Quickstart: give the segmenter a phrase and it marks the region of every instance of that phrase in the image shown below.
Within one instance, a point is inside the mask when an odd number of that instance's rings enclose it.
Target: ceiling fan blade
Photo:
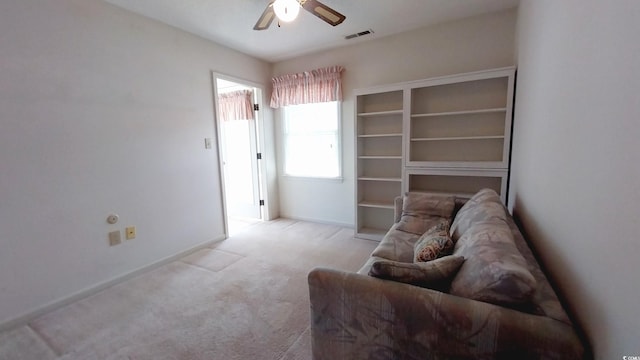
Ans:
[[[302,7],[306,10],[310,12],[324,21],[334,26],[338,25],[344,21],[346,17],[342,14],[331,8],[323,4],[316,0],[301,0],[300,2]]]
[[[272,0],[267,6],[266,8],[256,23],[253,29],[256,30],[264,30],[268,28],[274,19],[275,17],[275,13],[273,7],[273,2],[276,0]]]

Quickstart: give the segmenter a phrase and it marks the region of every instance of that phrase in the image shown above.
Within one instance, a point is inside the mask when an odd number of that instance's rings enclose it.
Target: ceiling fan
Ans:
[[[335,26],[343,22],[346,17],[337,11],[316,0],[271,0],[253,28],[255,30],[263,30],[267,29],[276,17],[281,21],[288,22],[296,18],[301,7],[331,25]]]

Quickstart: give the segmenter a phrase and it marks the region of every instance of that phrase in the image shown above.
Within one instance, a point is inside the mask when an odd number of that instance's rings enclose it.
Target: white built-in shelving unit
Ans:
[[[356,115],[357,119],[356,144],[356,165],[357,173],[356,197],[357,207],[356,214],[358,227],[357,232],[360,237],[377,240],[393,223],[394,199],[402,190],[403,154],[403,101],[404,97],[402,89],[397,89],[388,91],[384,88],[377,88],[371,91],[359,93],[356,98]]]
[[[485,187],[494,189],[506,200],[511,138],[515,68],[511,67],[422,80],[358,90],[356,95],[356,232],[358,237],[379,240],[393,223],[393,198],[407,191],[438,192],[467,197]]]

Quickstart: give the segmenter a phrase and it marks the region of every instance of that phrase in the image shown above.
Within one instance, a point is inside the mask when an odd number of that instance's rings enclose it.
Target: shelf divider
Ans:
[[[357,159],[402,159],[402,156],[398,155],[362,155],[357,157],[359,158]]]
[[[393,182],[400,182],[403,180],[400,178],[384,177],[358,177],[357,180],[368,181],[374,181]]]
[[[381,134],[359,134],[358,137],[361,138],[367,138],[386,137],[401,137],[402,135],[402,133],[383,133]]]
[[[492,113],[501,112],[505,112],[508,110],[505,108],[491,108],[489,109],[466,110],[460,111],[443,112],[433,113],[429,113],[411,114],[411,118],[425,117],[448,116],[464,115],[475,114]]]
[[[402,108],[399,110],[380,111],[376,112],[365,112],[359,113],[356,115],[363,117],[373,117],[377,116],[396,115],[401,115],[403,112]]]
[[[409,140],[413,141],[444,141],[467,140],[485,140],[500,139],[504,139],[505,137],[501,135],[497,135],[495,136],[474,136],[452,137],[440,137],[428,138],[430,137],[424,138],[413,138]]]
[[[358,203],[358,206],[367,207],[381,208],[390,209],[394,209],[395,207],[393,203],[393,202],[372,201],[363,200]]]

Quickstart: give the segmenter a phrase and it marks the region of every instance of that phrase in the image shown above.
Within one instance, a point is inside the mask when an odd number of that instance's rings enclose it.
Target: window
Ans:
[[[284,174],[291,176],[326,178],[341,178],[340,125],[340,110],[339,101],[327,102],[287,106],[283,107],[284,153]]]
[[[337,179],[341,178],[340,121],[340,103],[342,99],[341,72],[345,69],[341,66],[333,66],[294,74],[287,74],[272,78],[273,88],[270,104],[272,108],[282,108],[281,115],[284,139],[283,144],[284,162],[283,171],[285,175],[292,176]]]

